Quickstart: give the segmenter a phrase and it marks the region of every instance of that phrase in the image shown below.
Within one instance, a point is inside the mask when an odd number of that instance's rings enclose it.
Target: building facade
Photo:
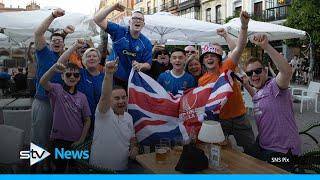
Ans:
[[[22,11],[26,11],[39,10],[40,8],[40,6],[34,1],[33,1],[24,8],[19,7],[21,6],[15,7],[11,7],[13,6],[7,7],[6,7],[2,0],[0,2],[0,13],[3,12],[9,12]]]
[[[109,7],[117,3],[118,2],[125,6],[126,7],[125,11],[122,12],[116,11],[111,12],[107,17],[107,19],[111,20],[113,22],[120,22],[123,18],[123,17],[127,16],[131,16],[134,8],[134,4],[135,0],[100,0],[99,8],[98,8],[99,10],[106,7]]]

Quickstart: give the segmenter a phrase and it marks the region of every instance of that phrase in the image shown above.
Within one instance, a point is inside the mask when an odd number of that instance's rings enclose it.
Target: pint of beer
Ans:
[[[174,154],[178,154],[178,155],[182,153],[183,149],[183,146],[174,146],[173,151],[176,153]]]
[[[160,164],[164,164],[166,162],[167,158],[167,152],[168,150],[164,147],[160,145],[156,145],[156,150],[155,148],[156,156],[156,162]]]

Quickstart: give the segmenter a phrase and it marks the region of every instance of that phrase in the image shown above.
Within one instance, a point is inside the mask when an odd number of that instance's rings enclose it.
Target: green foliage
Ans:
[[[232,16],[226,17],[225,22],[226,23],[228,23],[231,19],[235,18],[240,17],[240,12],[238,11],[234,11],[234,15]]]
[[[309,33],[311,37],[312,41],[316,46],[320,46],[320,12],[319,8],[320,6],[320,1],[318,0],[293,0],[290,8],[289,9],[289,15],[285,24],[286,26],[294,28],[303,30]],[[288,45],[295,45],[293,44],[299,45],[303,43],[306,44],[306,42],[288,41],[287,40]]]

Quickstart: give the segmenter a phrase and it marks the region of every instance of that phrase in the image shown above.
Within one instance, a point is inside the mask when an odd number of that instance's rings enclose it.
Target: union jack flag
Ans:
[[[155,80],[143,73],[132,70],[129,77],[128,90],[128,111],[133,118],[133,123],[135,130],[136,136],[139,142],[144,145],[150,145],[158,143],[161,138],[168,138],[172,139],[176,137],[181,138],[184,140],[189,140],[188,132],[190,134],[191,128],[195,128],[196,132],[198,132],[201,126],[202,121],[206,119],[214,120],[232,92],[232,87],[233,82],[230,75],[231,71],[221,74],[217,81],[215,83],[211,83],[203,87],[199,87],[188,90],[181,96],[173,96],[169,93]]]

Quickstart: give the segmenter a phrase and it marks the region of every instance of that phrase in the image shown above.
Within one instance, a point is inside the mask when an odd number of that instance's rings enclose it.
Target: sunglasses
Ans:
[[[78,78],[80,77],[80,73],[72,73],[69,72],[65,73],[66,77],[69,78],[73,75],[73,77]]]
[[[264,68],[257,68],[257,69],[245,72],[247,76],[251,77],[253,74],[253,72],[257,75],[261,74],[263,69]]]
[[[168,55],[168,53],[164,52],[160,53],[158,54],[160,55]]]
[[[63,39],[52,39],[51,41],[54,43],[58,43],[63,42]]]
[[[144,22],[144,18],[136,17],[132,17],[132,20],[137,21],[139,21]]]
[[[196,51],[185,51],[186,53],[190,53],[194,54]]]

